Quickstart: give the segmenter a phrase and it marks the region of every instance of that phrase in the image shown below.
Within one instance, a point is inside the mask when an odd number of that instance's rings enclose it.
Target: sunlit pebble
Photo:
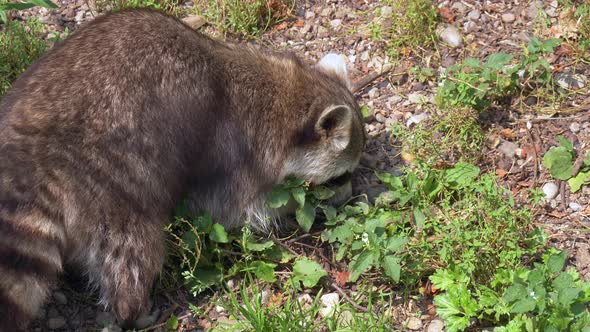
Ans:
[[[559,190],[557,185],[555,183],[551,182],[548,182],[543,185],[542,189],[545,195],[546,199],[553,199],[557,194]]]

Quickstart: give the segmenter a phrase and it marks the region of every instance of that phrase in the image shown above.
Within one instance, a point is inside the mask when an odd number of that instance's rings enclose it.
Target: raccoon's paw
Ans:
[[[125,329],[137,329],[139,330],[144,329],[156,323],[160,315],[160,310],[154,307],[151,299],[147,305],[147,309],[142,313],[134,320],[119,321],[120,326]]]

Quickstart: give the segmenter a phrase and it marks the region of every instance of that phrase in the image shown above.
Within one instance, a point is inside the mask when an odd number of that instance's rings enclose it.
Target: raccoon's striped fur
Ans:
[[[154,11],[132,10],[104,16],[96,19],[53,48],[20,77],[0,103],[0,332],[24,329],[43,303],[66,264],[78,264],[87,273],[92,284],[100,290],[101,302],[111,307],[121,322],[131,322],[147,309],[150,288],[160,271],[164,257],[163,228],[173,207],[190,192],[193,209],[210,211],[216,220],[234,227],[250,217],[252,223],[274,214],[264,208],[264,194],[290,174],[319,184],[350,171],[357,165],[365,141],[361,115],[356,102],[347,88],[346,69],[341,59],[331,55],[315,66],[307,66],[292,56],[275,54],[248,46],[231,45],[212,40],[192,30],[177,20]]]

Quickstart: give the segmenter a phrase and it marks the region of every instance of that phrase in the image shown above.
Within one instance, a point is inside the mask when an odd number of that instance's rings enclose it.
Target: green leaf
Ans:
[[[463,331],[470,325],[470,318],[474,317],[477,312],[477,302],[472,297],[469,291],[465,285],[457,285],[459,286],[450,288],[449,291],[441,295],[435,296],[434,302],[436,306],[436,311],[439,316],[445,320],[445,325],[446,331],[452,332],[459,331]]]
[[[363,118],[367,118],[370,114],[370,112],[369,108],[365,105],[361,106],[360,110],[363,117]]]
[[[324,186],[318,186],[312,190],[312,194],[319,200],[325,200],[330,198],[334,196],[335,192]]]
[[[296,219],[301,228],[306,232],[309,232],[313,223],[315,219],[316,210],[314,205],[309,202],[305,202],[304,206],[297,209],[296,212]]]
[[[301,187],[297,187],[292,189],[291,188],[291,193],[296,202],[298,203],[299,207],[303,207],[305,203],[306,194],[305,190]]]
[[[326,230],[324,233],[329,243],[333,243],[337,241],[341,243],[349,243],[353,238],[354,234],[348,225],[340,225],[330,230]]]
[[[272,240],[268,240],[263,242],[255,242],[250,238],[246,241],[245,245],[247,250],[258,252],[263,251],[270,248],[274,246],[274,242]]]
[[[513,57],[513,55],[504,53],[495,53],[490,55],[487,59],[486,66],[493,69],[498,70],[502,69],[502,67],[508,64],[509,64]]]
[[[535,309],[536,303],[535,299],[529,297],[525,297],[515,302],[512,308],[511,312],[514,313],[524,313],[532,311]]]
[[[393,175],[389,173],[377,173],[377,177],[386,185],[388,186],[390,190],[397,191],[398,191],[404,188],[401,178]]]
[[[573,157],[571,152],[566,148],[562,146],[558,147],[555,147],[546,152],[543,158],[543,164],[550,172],[553,177],[562,180],[567,180],[572,177],[573,167]]]
[[[528,292],[527,287],[521,284],[514,284],[509,287],[506,290],[503,296],[504,300],[507,302],[511,303],[528,296]]]
[[[213,241],[219,243],[227,243],[229,242],[228,235],[225,230],[223,226],[221,224],[215,223],[212,228],[211,232],[209,234],[209,238]]]
[[[288,262],[295,257],[295,256],[286,249],[280,246],[273,246],[265,252],[265,257],[278,261],[283,264]]]
[[[558,46],[562,43],[562,40],[558,38],[551,38],[546,40],[542,43],[541,50],[546,53],[552,53],[554,52],[554,48]]]
[[[590,151],[587,151],[585,158],[583,162],[583,165],[589,167],[590,167]]]
[[[421,209],[416,207],[417,208],[414,208],[413,212],[415,224],[417,229],[422,229],[424,225],[425,219],[426,221],[426,217],[425,215]]]
[[[176,331],[178,329],[179,323],[177,316],[173,314],[171,314],[171,315],[166,322],[166,325],[165,323],[166,330],[172,331]]]
[[[569,179],[568,178],[568,183],[569,183],[571,191],[574,193],[580,190],[582,185],[586,184],[590,184],[590,171],[585,171],[587,172],[579,172],[576,176]]]
[[[550,274],[556,273],[562,270],[565,265],[566,259],[567,261],[567,254],[568,254],[566,250],[562,251],[558,254],[554,254],[550,256],[547,262],[547,269]]]
[[[576,299],[577,299],[581,291],[581,289],[577,287],[570,287],[562,289],[558,292],[558,302],[564,306],[568,307],[573,304]]]
[[[299,179],[292,177],[288,177],[284,182],[284,187],[289,188],[291,188],[300,187],[304,185],[305,181],[301,179]]]
[[[35,7],[35,4],[29,3],[2,3],[4,4],[0,4],[0,9],[1,11],[14,10],[23,10]]]
[[[479,174],[480,170],[477,166],[467,163],[457,163],[453,168],[446,170],[446,182],[451,185],[457,187],[462,187],[473,182]]]
[[[274,269],[277,265],[273,263],[269,263],[262,261],[255,261],[250,264],[250,268],[252,268],[257,278],[267,282],[272,282],[276,281],[275,273]]]
[[[292,279],[295,285],[299,285],[299,282],[302,282],[305,287],[308,288],[314,287],[319,282],[320,278],[327,275],[327,273],[320,264],[306,257],[299,257],[295,262],[293,266],[293,270]]]
[[[567,149],[567,151],[572,152],[574,151],[574,148],[573,143],[563,136],[561,135],[560,135],[556,137],[559,142],[561,146]]]
[[[385,247],[388,252],[396,252],[409,241],[409,239],[404,237],[392,237],[387,240]]]
[[[386,275],[390,277],[393,281],[397,283],[400,279],[401,265],[401,259],[398,257],[391,255],[389,255],[384,257],[383,262],[383,268]]]
[[[284,188],[279,187],[274,189],[273,189],[269,194],[267,198],[267,203],[270,208],[279,208],[287,204],[289,200],[289,191]]]
[[[349,273],[350,271],[349,281],[354,282],[359,278],[361,274],[368,270],[374,265],[376,261],[374,252],[368,251],[364,251],[359,254],[355,255],[352,259],[349,265]]]

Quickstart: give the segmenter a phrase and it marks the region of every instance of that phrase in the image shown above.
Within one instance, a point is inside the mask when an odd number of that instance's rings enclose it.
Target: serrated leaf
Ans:
[[[574,303],[574,302],[578,297],[581,291],[581,289],[577,287],[569,287],[567,288],[561,289],[558,293],[558,302],[563,305],[563,306],[568,307]]]
[[[392,255],[388,255],[383,258],[383,268],[386,275],[390,277],[393,281],[397,283],[400,279],[401,267],[401,259],[398,257]]]
[[[400,177],[392,175],[393,174],[387,173],[377,173],[377,177],[386,185],[388,186],[390,190],[397,191],[398,191],[404,188],[403,183]]]
[[[562,270],[565,265],[565,263],[567,259],[567,251],[563,250],[559,254],[555,254],[550,256],[547,262],[547,271],[551,274],[556,273]]]
[[[359,254],[355,255],[352,259],[349,265],[350,278],[348,279],[352,282],[356,282],[360,275],[370,269],[375,263],[375,254],[370,251],[364,251]]]
[[[587,151],[587,152],[584,159],[583,164],[585,166],[590,167],[590,151]]]
[[[509,64],[513,57],[513,55],[504,53],[495,53],[490,55],[487,59],[486,66],[493,69],[498,70],[502,69],[502,67],[508,64]]]
[[[347,243],[351,242],[352,238],[353,238],[354,234],[350,228],[346,225],[340,225],[331,230],[327,230],[325,231],[326,237],[329,243],[332,243],[337,241],[341,243]]]
[[[211,232],[209,234],[209,238],[213,241],[219,243],[228,243],[229,241],[228,235],[224,228],[221,224],[215,223],[212,228]]]
[[[297,286],[299,282],[302,282],[305,287],[308,288],[314,287],[319,282],[320,278],[327,275],[327,273],[320,264],[306,257],[299,257],[295,262],[293,266],[293,272],[292,279]]]
[[[476,314],[477,310],[477,302],[472,298],[470,293],[464,285],[460,285],[452,288],[447,292],[441,295],[435,296],[434,303],[436,306],[436,311],[439,316],[445,320],[445,325],[446,331],[452,332],[459,331],[464,331],[466,327],[470,325],[470,318]]]
[[[421,209],[416,207],[415,209],[414,207],[413,213],[415,224],[417,229],[419,229],[419,230],[423,228],[426,217],[422,210]]]
[[[273,189],[268,195],[267,199],[267,203],[270,208],[279,208],[287,204],[289,200],[290,195],[288,190],[284,188],[280,187]]]
[[[542,43],[541,50],[546,53],[552,53],[554,52],[554,48],[558,46],[562,43],[562,40],[558,38],[551,38],[546,40]]]
[[[253,271],[257,278],[267,282],[272,282],[276,281],[276,278],[274,269],[277,265],[273,263],[269,263],[262,261],[255,261],[250,264],[250,267]]]
[[[406,244],[409,240],[408,238],[402,237],[392,237],[387,240],[385,247],[388,252],[396,252]]]
[[[301,187],[298,187],[291,189],[291,194],[296,202],[298,203],[299,207],[303,207],[305,203],[306,195],[306,194],[305,190]]]
[[[572,177],[573,167],[573,157],[570,151],[568,151],[566,147],[561,146],[552,148],[543,156],[543,164],[550,172],[553,177],[562,180],[567,180]]]
[[[286,249],[280,246],[272,246],[272,247],[268,249],[265,253],[265,257],[278,261],[283,264],[288,262],[295,257],[295,256]]]
[[[578,191],[579,191],[584,184],[590,184],[590,171],[585,171],[587,172],[579,172],[576,176],[569,179],[568,178],[568,183],[573,194],[574,193]]]
[[[480,170],[477,166],[467,163],[458,163],[452,168],[445,171],[446,177],[445,179],[447,183],[453,186],[461,187],[468,184],[472,183],[476,179],[480,172]]]
[[[305,202],[304,206],[297,209],[296,212],[296,220],[300,226],[305,232],[309,232],[312,226],[315,219],[316,210],[314,205],[309,202]]]

